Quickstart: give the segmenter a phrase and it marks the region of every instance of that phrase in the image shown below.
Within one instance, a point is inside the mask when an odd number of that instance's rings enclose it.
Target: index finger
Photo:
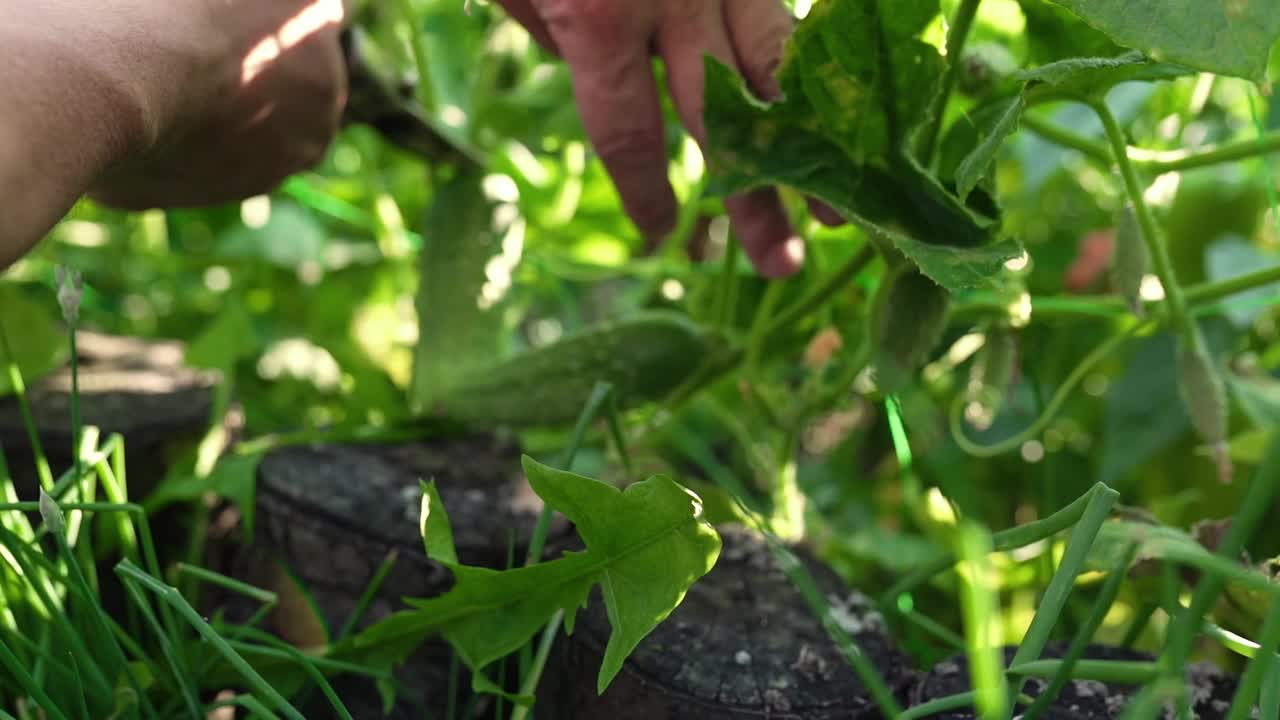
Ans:
[[[653,23],[648,6],[623,3],[585,3],[568,0],[541,0],[534,2],[552,38],[570,68],[576,102],[587,135],[610,175],[623,205],[637,227],[650,239],[666,235],[674,228],[677,212],[675,196],[667,175],[667,159],[662,114],[648,45]]]

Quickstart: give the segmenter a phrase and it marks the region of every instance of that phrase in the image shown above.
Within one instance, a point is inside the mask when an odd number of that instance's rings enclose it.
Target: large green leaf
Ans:
[[[989,130],[980,133],[980,140],[970,153],[960,162],[956,170],[956,178],[957,190],[961,197],[965,197],[976,187],[1001,146],[1007,138],[1017,131],[1020,119],[1026,107],[1025,97],[1021,94],[1001,100],[995,115],[996,120]]]
[[[1123,50],[1103,33],[1089,25],[1072,12],[1047,0],[1019,0],[1025,22],[1025,33],[1031,64],[1043,64],[1073,57],[1106,57],[1120,54]]]
[[[1192,69],[1183,66],[1153,61],[1139,52],[1130,52],[1114,58],[1092,57],[1070,58],[1013,74],[1010,81],[1021,84],[1015,94],[994,99],[971,113],[978,142],[959,163],[955,171],[957,190],[963,198],[976,187],[1004,143],[1017,129],[1022,116],[1028,106],[1026,92],[1042,85],[1049,86],[1055,90],[1083,96],[1100,94],[1123,82],[1170,79],[1194,73]]]
[[[709,138],[709,163],[715,191],[727,193],[764,185],[786,185],[822,200],[877,241],[897,248],[939,284],[953,291],[989,285],[1006,260],[1022,252],[1015,242],[991,243],[996,221],[970,208],[915,162],[906,150],[914,130],[926,117],[944,65],[937,49],[918,37],[939,10],[936,0],[914,0],[890,5],[882,0],[833,0],[817,5],[792,36],[779,77],[784,99],[770,104],[761,103],[748,92],[739,76],[713,60],[707,60],[706,115]]]
[[[348,651],[367,657],[402,657],[429,634],[442,633],[472,670],[478,670],[519,648],[558,610],[566,612],[566,627],[571,629],[575,610],[584,605],[592,587],[598,583],[613,630],[597,681],[603,692],[636,645],[681,602],[690,585],[709,571],[718,557],[721,539],[703,519],[699,498],[667,477],[655,476],[620,491],[605,483],[544,466],[526,457],[523,466],[533,488],[549,505],[565,514],[575,525],[587,548],[582,552],[572,552],[549,562],[503,571],[468,566],[449,561],[446,552],[435,558],[455,573],[456,583],[448,593],[432,599],[408,601],[414,609],[397,613],[358,636]],[[434,548],[448,547],[443,530],[434,530],[438,497],[432,495],[423,529]]]
[[[14,392],[7,367],[15,362],[25,384],[29,386],[32,382],[59,367],[69,356],[69,339],[65,327],[55,313],[48,307],[32,301],[15,286],[0,283],[0,332],[4,333],[7,344],[0,343],[0,397]],[[12,356],[5,354],[6,347],[12,352]]]
[[[1189,65],[1199,70],[1243,77],[1258,82],[1265,81],[1268,52],[1280,34],[1280,5],[1274,0],[1053,0],[1104,32],[1120,45],[1140,50],[1154,58]]]

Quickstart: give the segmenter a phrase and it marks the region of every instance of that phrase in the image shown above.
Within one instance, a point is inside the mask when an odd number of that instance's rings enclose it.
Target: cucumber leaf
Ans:
[[[436,559],[456,574],[452,590],[432,599],[409,600],[410,610],[399,612],[364,631],[339,652],[378,661],[402,658],[430,634],[441,633],[473,671],[479,671],[525,644],[558,611],[566,612],[566,627],[571,628],[575,610],[585,604],[592,587],[599,584],[613,630],[597,681],[601,693],[619,671],[625,658],[682,600],[689,587],[711,569],[720,553],[720,537],[703,518],[700,498],[667,477],[655,476],[620,491],[605,483],[542,465],[526,456],[523,466],[532,487],[549,505],[565,514],[575,525],[587,548],[541,564],[501,571],[459,564],[438,554]],[[432,529],[442,513],[433,496],[424,526],[438,547],[442,531]]]
[[[1280,8],[1274,0],[1231,0],[1227,2],[1206,2],[1202,0],[1052,0],[1057,4],[1070,10],[1123,46],[1140,50],[1154,58],[1190,65],[1198,70],[1241,77],[1257,82],[1265,81],[1268,54],[1280,33]]]
[[[1047,86],[1059,91],[1084,96],[1103,93],[1118,84],[1131,81],[1155,81],[1175,78],[1195,73],[1190,67],[1153,61],[1139,52],[1130,52],[1114,58],[1096,57],[1069,58],[1013,74],[1011,78],[1017,89],[1014,94],[994,99],[973,112],[970,116],[985,121],[974,128],[979,141],[959,163],[955,170],[955,179],[960,197],[964,198],[977,186],[1006,140],[1016,132],[1021,119],[1028,106],[1027,93],[1041,86]]]
[[[960,163],[956,170],[957,193],[964,199],[978,184],[1004,141],[1016,131],[1021,117],[1026,107],[1025,98],[1021,93],[1011,98],[1001,99],[996,121],[988,132],[982,133],[980,141]]]
[[[790,39],[779,77],[784,99],[765,104],[752,97],[737,74],[709,58],[706,65],[706,118],[709,139],[708,162],[714,191],[725,194],[767,185],[785,185],[822,200],[874,240],[902,252],[936,282],[952,291],[990,286],[1006,261],[1022,252],[1015,241],[992,242],[997,220],[966,205],[906,152],[914,130],[927,116],[945,64],[937,49],[919,37],[938,12],[937,0],[914,0],[890,4],[880,0],[833,0],[815,6]]]

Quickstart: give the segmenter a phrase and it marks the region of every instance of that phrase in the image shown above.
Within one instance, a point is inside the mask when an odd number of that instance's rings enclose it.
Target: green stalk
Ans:
[[[1074,525],[1081,519],[1095,495],[1115,492],[1103,483],[1096,483],[1091,489],[1064,508],[1046,518],[997,532],[992,535],[992,548],[996,553],[1026,546],[1048,538]],[[945,552],[890,587],[880,598],[880,605],[893,613],[898,596],[926,582],[934,576],[952,567],[956,561],[954,553]]]
[[[1117,596],[1128,569],[1136,556],[1138,548],[1137,544],[1131,544],[1127,550],[1108,576],[1086,621],[1080,626],[1049,685],[1036,699],[1035,703],[1023,713],[1023,720],[1034,720],[1044,712],[1071,679],[1080,676],[1073,673],[1089,643],[1101,625]]]
[[[1102,123],[1110,144],[1113,158],[1120,171],[1128,200],[1132,203],[1155,272],[1163,287],[1165,295],[1164,303],[1172,325],[1188,345],[1189,349],[1199,352],[1203,349],[1203,339],[1196,324],[1192,321],[1187,311],[1186,302],[1167,248],[1158,232],[1155,221],[1145,201],[1144,192],[1132,163],[1128,156],[1126,140],[1114,114],[1102,100],[1092,99],[1088,103]]]
[[[872,243],[867,242],[843,265],[825,278],[812,290],[803,297],[773,317],[760,332],[758,339],[759,344],[764,345],[806,317],[810,313],[821,307],[850,282],[877,257]],[[707,383],[740,365],[745,357],[746,349],[739,345],[706,360],[692,376],[672,392],[664,404],[666,410],[672,413]]]
[[[1247,720],[1259,696],[1259,692],[1264,680],[1275,666],[1276,651],[1280,646],[1280,597],[1272,601],[1270,609],[1263,624],[1256,654],[1246,669],[1238,687],[1228,714],[1226,720]]]
[[[160,646],[160,650],[171,668],[172,676],[178,687],[179,694],[192,717],[200,717],[199,702],[195,689],[191,685],[190,672],[177,649],[166,634],[151,606],[136,584],[126,579],[123,584],[130,597],[143,616],[144,621],[152,630]]]
[[[227,643],[233,650],[248,649],[260,655],[278,660],[287,660],[299,666],[317,686],[335,711],[341,720],[354,720],[349,712],[328,681],[319,670],[319,664],[289,644],[268,635],[264,640],[270,643],[273,647],[265,648],[242,643]],[[304,701],[299,699],[300,704]]]
[[[1136,168],[1155,175],[1171,172],[1188,170],[1244,160],[1280,151],[1280,131],[1274,130],[1251,139],[1226,142],[1200,150],[1152,151],[1125,145],[1125,155]],[[1020,120],[1022,125],[1044,139],[1060,146],[1078,151],[1096,164],[1109,165],[1114,157],[1107,144],[1073,132],[1027,112]]]
[[[947,70],[943,76],[941,85],[931,100],[927,115],[927,123],[921,132],[918,156],[924,165],[931,165],[937,141],[944,118],[946,106],[954,87],[961,68],[961,56],[978,9],[981,0],[961,0],[946,40]]]
[[[354,630],[372,603],[390,571],[392,570],[398,558],[398,550],[392,549],[384,559],[361,595],[355,607],[335,637],[335,642],[340,642],[348,637]]]
[[[1110,319],[1127,315],[1128,311],[1118,297],[1108,296],[1086,297],[1064,296],[1032,297],[1032,317],[1059,320],[1079,320]],[[1184,297],[1194,316],[1198,314],[1213,303],[1233,295],[1280,282],[1280,266],[1273,266],[1219,281],[1202,283],[1184,288]],[[951,309],[949,321],[954,324],[969,321],[973,318],[993,313],[1004,313],[1009,301],[991,293],[979,292],[968,296]]]
[[[812,576],[800,560],[744,506],[740,504],[740,509],[763,535],[780,565],[802,597],[810,610],[820,619],[825,630],[857,675],[885,717],[897,717],[902,711],[880,674],[854,640],[834,618],[829,604]]]
[[[31,676],[23,665],[4,643],[0,640],[0,663],[35,702],[37,706],[52,720],[68,720],[57,705]]]
[[[76,323],[71,322],[68,331],[72,387],[70,403],[73,438],[73,454],[75,477],[79,478],[83,477],[81,439],[83,430],[81,420],[80,397],[78,381],[78,355],[76,334]]]
[[[519,688],[519,694],[525,696],[531,696],[535,693],[551,649],[563,620],[564,610],[557,610],[544,629],[529,670]],[[517,705],[511,713],[510,720],[525,720],[532,706],[528,705]]]
[[[94,639],[108,652],[109,658],[125,676],[134,692],[141,697],[142,690],[125,657],[123,650],[112,633],[108,617],[88,583],[77,560],[67,542],[63,511],[50,496],[42,492],[38,507],[45,523],[53,535],[60,555],[66,563],[68,586],[73,592],[77,592],[87,607],[86,615],[90,618],[93,631],[98,636]],[[174,666],[175,677],[181,681],[180,667]]]
[[[1140,684],[1150,682],[1158,677],[1160,668],[1156,662],[1099,660],[1077,659],[1067,671],[1064,677],[1075,679],[1092,680],[1120,684]],[[1051,679],[1063,673],[1063,668],[1067,666],[1067,659],[1037,660],[1008,667],[1008,673],[1027,677]]]
[[[123,560],[114,568],[123,580],[133,580],[156,595],[163,603],[172,607],[209,643],[237,670],[253,692],[267,699],[278,709],[293,720],[305,720],[301,714],[260,675],[214,630],[200,616],[174,588],[153,577],[127,560]]]
[[[935,699],[912,707],[894,716],[895,720],[922,720],[949,711],[974,707],[977,695],[975,691],[968,691]]]
[[[604,382],[597,382],[577,421],[561,463],[564,470],[571,471],[574,460],[579,450],[587,427],[598,415],[608,399],[613,398],[612,386]],[[544,627],[538,649],[524,675],[520,688],[520,695],[532,695],[540,680],[549,652],[563,620],[563,611],[557,611]],[[525,566],[533,565],[540,561],[551,519],[554,512],[549,505],[544,505],[538,519],[525,561]],[[512,720],[523,720],[528,711],[528,706],[517,705],[512,713]]]
[[[1085,561],[1097,535],[1120,494],[1108,487],[1093,494],[1080,520],[1071,533],[1061,563],[1045,591],[1030,625],[1010,664],[1015,665],[1037,659],[1050,639],[1051,631],[1059,619],[1079,573],[1084,569]],[[1020,694],[1024,681],[1011,684],[1011,692]],[[1012,701],[1007,711],[1012,712]]]
[[[1062,406],[1068,400],[1075,388],[1095,366],[1126,342],[1139,331],[1152,327],[1155,321],[1149,321],[1132,325],[1125,331],[1111,336],[1087,355],[1072,371],[1055,392],[1039,416],[1027,427],[1015,434],[1000,441],[984,445],[975,442],[968,437],[964,428],[964,409],[967,399],[963,394],[957,394],[953,399],[949,416],[949,426],[952,439],[964,452],[977,457],[994,457],[1017,449],[1026,441],[1036,436],[1050,425]]]
[[[1280,481],[1280,441],[1274,441],[1271,445],[1263,462],[1257,469],[1244,498],[1232,521],[1226,534],[1214,554],[1218,560],[1233,563],[1268,511],[1277,485]],[[1189,607],[1178,615],[1172,623],[1161,660],[1164,678],[1170,682],[1180,682],[1202,619],[1218,596],[1227,579],[1221,574],[1209,570],[1203,574],[1193,593]]]
[[[411,48],[417,75],[417,100],[428,114],[434,113],[435,103],[434,92],[429,71],[429,55],[424,34],[420,30],[416,21],[419,15],[413,8],[412,0],[395,0],[394,6],[401,22],[406,26],[408,42]]]
[[[716,327],[725,328],[731,325],[735,308],[738,284],[740,279],[737,270],[738,262],[741,252],[739,244],[731,237],[727,243],[723,257],[710,320]]]
[[[22,374],[16,363],[15,357],[2,323],[0,323],[0,349],[9,360],[7,367],[8,376],[26,428],[28,437],[35,460],[37,473],[43,488],[50,491],[53,486],[54,481],[50,467],[42,446],[35,421],[30,407]]]
[[[991,552],[991,535],[986,529],[969,520],[963,520],[956,530],[954,544],[957,548],[957,556],[969,570],[960,574],[960,601],[966,640],[965,649],[969,662],[970,684],[974,691],[974,704],[981,718],[1007,718],[1015,705],[1008,698],[1018,690],[1009,684],[1003,670],[1003,655],[994,626],[1000,611],[997,589],[989,559]]]

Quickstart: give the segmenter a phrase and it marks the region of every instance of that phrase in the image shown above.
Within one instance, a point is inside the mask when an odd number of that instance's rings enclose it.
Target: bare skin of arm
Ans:
[[[319,162],[337,129],[347,86],[337,33],[352,0],[0,0],[0,47],[7,48],[0,75],[0,271],[35,245],[83,193],[121,209],[202,206],[232,201],[270,190],[288,176]],[[611,174],[623,205],[639,229],[653,241],[671,232],[676,216],[675,198],[666,175],[662,121],[650,57],[662,57],[681,122],[699,143],[706,140],[702,114],[703,54],[709,54],[740,71],[761,98],[778,94],[774,75],[793,22],[779,0],[499,0],[545,48],[564,57],[572,72],[577,103],[590,139]],[[761,273],[777,278],[797,271],[805,248],[788,221],[775,190],[767,187],[725,200],[738,240]],[[818,219],[837,220],[826,208],[814,207]]]
[[[344,14],[343,0],[120,0],[108,4],[89,0],[0,0],[0,43],[7,51],[0,69],[0,213],[0,270],[34,246],[85,192],[109,205],[129,209],[196,206],[227,202],[270,190],[287,176],[319,162],[338,127],[346,80],[337,37]]]

